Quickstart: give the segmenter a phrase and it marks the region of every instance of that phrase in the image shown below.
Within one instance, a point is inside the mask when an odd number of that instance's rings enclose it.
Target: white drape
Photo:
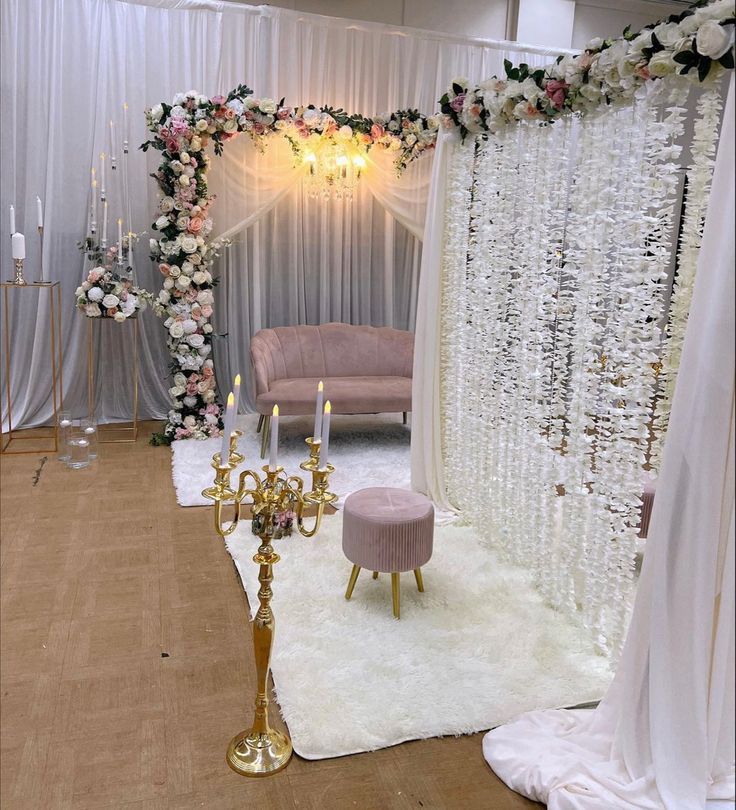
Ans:
[[[437,99],[455,75],[477,79],[501,72],[505,56],[532,63],[549,61],[550,50],[531,53],[511,45],[295,12],[278,8],[201,0],[74,0],[8,0],[1,5],[1,81],[4,113],[0,127],[1,149],[0,238],[3,278],[11,277],[7,206],[16,205],[17,227],[28,236],[28,278],[34,278],[38,262],[34,203],[37,194],[46,202],[44,265],[48,275],[62,282],[65,404],[78,411],[85,410],[85,319],[72,309],[73,292],[82,277],[82,260],[74,244],[85,235],[90,168],[101,151],[109,152],[109,121],[114,117],[121,132],[123,101],[129,104],[131,154],[128,159],[133,232],[150,232],[157,192],[148,174],[156,168],[157,156],[135,150],[146,137],[143,109],[193,87],[211,96],[247,82],[258,95],[302,103],[328,104],[368,115],[409,107],[435,113]],[[302,196],[287,148],[273,140],[264,156],[249,156],[233,140],[222,159],[213,157],[212,183],[222,191],[212,211],[218,234],[230,229],[236,244],[222,259],[223,282],[216,292],[216,326],[229,337],[215,343],[214,354],[220,380],[249,369],[248,342],[252,332],[264,326],[337,318],[412,328],[420,257],[418,200],[431,157],[390,190],[377,178],[393,170],[377,166],[352,206],[315,203]],[[11,366],[14,421],[27,425],[43,423],[51,413],[46,337],[49,309],[29,291],[10,321],[16,341]],[[140,415],[160,417],[167,411],[168,358],[163,327],[149,312],[141,318]],[[130,390],[124,385],[111,385],[99,374],[99,416],[104,420],[130,417]],[[113,339],[97,353],[99,367],[114,365],[124,381],[132,363],[121,326],[106,324]],[[147,235],[134,250],[139,284],[155,291],[162,281],[148,260]],[[121,188],[107,166],[111,224],[123,211]],[[218,182],[218,172],[232,173],[229,184]],[[395,214],[396,220],[373,202],[375,198]],[[249,195],[236,194],[239,184]]]
[[[510,787],[533,799],[547,802],[550,810],[598,810],[604,808],[666,808],[670,810],[702,810],[708,799],[734,801],[734,438],[736,430],[734,363],[734,262],[736,258],[733,225],[736,209],[734,187],[734,82],[732,78],[690,313],[636,605],[623,656],[609,693],[597,710],[533,712],[489,733],[484,740],[484,754],[491,767]]]

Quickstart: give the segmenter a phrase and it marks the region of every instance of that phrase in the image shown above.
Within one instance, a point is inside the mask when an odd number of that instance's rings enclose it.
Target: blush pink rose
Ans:
[[[176,439],[188,438],[192,434],[188,428],[177,427],[175,431],[175,435]]]
[[[385,134],[385,130],[383,126],[375,122],[371,127],[370,133],[372,138],[375,140],[377,140]]]
[[[207,318],[211,317],[212,313],[213,313],[213,309],[211,305],[204,305],[202,308],[202,313],[203,317]]]
[[[224,96],[220,95],[216,95],[211,98],[211,103],[214,105],[221,105],[225,103],[226,99]]]
[[[90,271],[89,275],[87,280],[91,283],[95,283],[102,276],[104,271],[100,268],[97,268]]]
[[[465,93],[461,93],[453,98],[453,99],[450,103],[451,108],[456,112],[460,112],[462,110],[466,95]]]
[[[197,234],[201,231],[204,221],[202,217],[198,216],[194,216],[190,218],[188,227],[188,231],[193,234]]]
[[[161,273],[165,276],[169,276],[170,266],[168,263],[160,263],[159,265],[159,269]]]
[[[235,112],[231,108],[227,108],[224,115],[226,119],[233,119],[235,116]]]
[[[277,112],[275,117],[279,120],[284,120],[288,118],[291,112],[290,108],[286,107],[281,107]]]
[[[551,80],[546,84],[545,91],[548,98],[550,98],[553,107],[558,110],[562,108],[566,97],[569,86],[566,82],[559,80]]]
[[[114,317],[118,311],[117,308],[108,308],[106,311],[108,316],[110,317]]]

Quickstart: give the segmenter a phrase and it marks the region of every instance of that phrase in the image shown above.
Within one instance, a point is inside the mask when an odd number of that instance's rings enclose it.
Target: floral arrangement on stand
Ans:
[[[718,0],[708,6],[702,2],[634,33],[627,28],[619,39],[594,39],[581,54],[560,56],[555,63],[543,68],[534,69],[525,64],[515,66],[505,59],[506,79],[494,77],[471,89],[465,79],[454,79],[449,90],[439,101],[448,125],[458,127],[463,138],[468,134],[496,131],[518,121],[534,121],[545,124],[572,113],[586,114],[602,107],[631,101],[639,89],[647,82],[676,74],[693,77],[701,82],[719,77],[725,69],[734,69],[734,0]]]
[[[152,300],[151,292],[137,286],[131,276],[131,266],[125,266],[117,245],[104,249],[89,237],[79,246],[92,266],[81,285],[75,290],[76,306],[88,318],[107,317],[121,323],[145,309]],[[127,250],[129,255],[134,234],[130,234],[123,238],[123,253]]]

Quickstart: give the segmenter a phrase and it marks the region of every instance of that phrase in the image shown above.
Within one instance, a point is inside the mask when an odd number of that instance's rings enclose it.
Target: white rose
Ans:
[[[174,285],[174,280],[168,277],[164,279],[163,286],[165,290],[170,290]]]
[[[160,104],[155,104],[151,109],[150,114],[152,119],[157,122],[162,118],[163,114],[163,106]]]
[[[202,271],[198,271],[193,274],[192,279],[193,283],[197,285],[201,285],[205,283],[206,279],[205,273]]]
[[[586,46],[586,50],[591,50],[591,51],[600,49],[603,43],[603,39],[600,37],[596,37],[591,40]]]
[[[160,251],[159,244],[158,240],[151,238],[149,240],[149,250],[153,255],[158,255]]]
[[[702,24],[697,32],[696,39],[696,47],[699,54],[709,57],[714,60],[720,59],[729,49],[734,44],[734,25],[723,26],[714,20],[709,20]]]
[[[203,306],[208,304],[211,305],[214,303],[214,298],[212,292],[209,290],[201,290],[197,295],[197,299],[198,303]]]
[[[353,132],[351,127],[347,125],[343,125],[337,130],[336,136],[340,139],[345,140],[349,140],[353,137]]]
[[[654,28],[654,33],[660,43],[666,47],[670,47],[681,38],[681,32],[677,23],[672,22],[668,23],[661,23]]]
[[[197,323],[193,319],[189,318],[183,321],[182,324],[185,334],[193,334],[197,329]]]
[[[188,415],[188,416],[184,418],[184,424],[188,427],[192,428],[196,426],[196,418],[192,415]]]
[[[677,66],[672,57],[672,54],[668,51],[660,51],[653,55],[648,64],[649,74],[654,77],[662,77],[674,73]]]
[[[84,296],[86,291],[85,291],[84,287],[80,286],[75,290],[75,295],[77,298],[82,297]]]
[[[183,104],[186,100],[186,93],[178,93],[173,97],[172,104],[174,106]]]
[[[202,398],[205,403],[209,404],[215,400],[215,393],[212,389],[208,389],[202,393]],[[207,415],[210,416],[215,416],[213,415]],[[214,417],[216,422],[216,417]]]
[[[158,230],[162,230],[167,227],[170,223],[169,219],[165,216],[160,216],[156,221],[155,225]]]
[[[261,111],[265,114],[272,114],[277,111],[277,107],[276,103],[271,99],[267,98],[265,99],[261,99],[258,105]]]
[[[117,307],[120,301],[118,297],[110,293],[104,296],[102,303],[105,308],[109,309]]]
[[[114,320],[117,322],[122,322],[126,320],[126,315],[121,311],[117,311],[114,316]]]
[[[197,265],[201,263],[202,259],[201,255],[200,254],[195,252],[195,253],[190,256],[189,255],[189,260],[192,264]]]
[[[197,131],[202,132],[207,130],[209,125],[206,119],[199,119],[196,124],[195,127]]]
[[[175,339],[180,339],[184,334],[184,330],[181,322],[176,321],[170,326],[169,330],[170,336]]]
[[[193,136],[190,142],[190,147],[193,152],[199,152],[202,147],[201,139],[197,136]]]
[[[238,122],[234,119],[227,119],[223,126],[223,130],[227,133],[231,133],[237,131]]]
[[[190,160],[190,155],[185,151],[184,151],[180,153],[179,160],[180,160],[182,164],[188,164]]]
[[[193,254],[197,249],[197,241],[194,237],[189,235],[181,236],[181,249],[186,253]]]
[[[417,137],[413,134],[409,134],[405,139],[405,141],[408,146],[413,146],[417,141]]]
[[[212,349],[211,345],[203,345],[198,348],[198,352],[201,357],[205,357],[211,353]]]
[[[183,231],[187,229],[189,225],[189,221],[190,221],[188,216],[179,216],[176,221],[176,225],[178,229]]]
[[[177,372],[173,378],[175,386],[185,387],[187,380],[185,375],[181,372]]]
[[[171,265],[169,271],[169,277],[174,279],[178,278],[181,274],[181,269],[176,265]]]
[[[182,290],[186,290],[190,286],[191,280],[188,276],[182,275],[176,279],[175,285],[178,289]]]
[[[187,342],[194,348],[198,348],[204,346],[204,336],[201,334],[195,334],[188,335]]]
[[[652,45],[652,29],[648,29],[641,32],[631,43],[631,51],[640,52],[645,48],[650,48]]]
[[[211,324],[207,323],[202,328],[202,329],[205,334],[209,334],[213,332],[213,327]]]
[[[174,398],[182,396],[185,392],[185,385],[175,385],[169,389],[169,394]]]
[[[183,187],[186,187],[190,185],[190,179],[186,174],[182,174],[178,179],[179,184]]]
[[[184,261],[182,264],[182,273],[191,276],[194,271],[194,265],[188,261]]]
[[[84,306],[85,316],[92,317],[101,317],[101,311],[99,305],[96,303],[91,303]]]

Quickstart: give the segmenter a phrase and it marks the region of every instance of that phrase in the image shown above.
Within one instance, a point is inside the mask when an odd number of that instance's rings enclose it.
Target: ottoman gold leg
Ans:
[[[260,433],[261,430],[263,426],[265,416],[261,413],[259,416],[256,433]]]
[[[353,565],[348,584],[347,589],[345,596],[346,600],[350,599],[352,595],[359,573],[361,569],[358,565]]]
[[[391,573],[392,589],[393,611],[394,618],[400,619],[400,573]]]
[[[420,567],[416,569],[414,569],[414,573],[417,585],[418,591],[420,592],[424,592],[424,588],[422,575]]]
[[[374,571],[372,576],[374,580],[378,579],[379,573],[378,571]]]

